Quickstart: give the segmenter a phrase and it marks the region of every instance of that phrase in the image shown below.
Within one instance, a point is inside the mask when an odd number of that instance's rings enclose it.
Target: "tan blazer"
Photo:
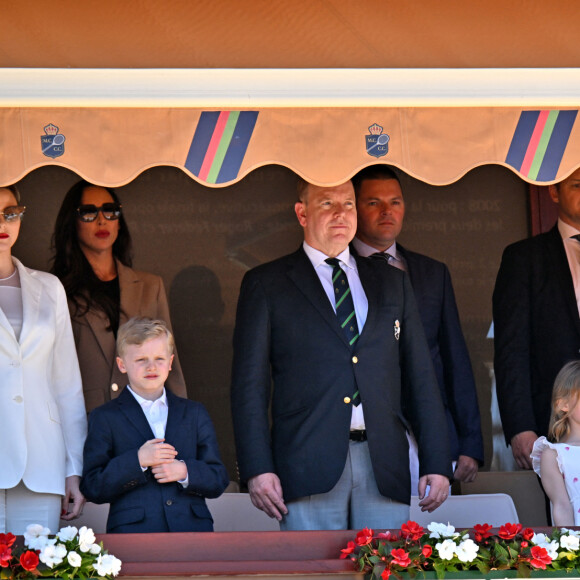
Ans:
[[[82,455],[87,426],[80,376],[65,292],[59,280],[51,274],[25,268],[18,260],[12,258],[19,273],[22,292],[23,310],[23,323],[20,340],[16,339],[14,332],[3,311],[0,309],[0,473],[0,489],[10,489],[22,481],[31,491],[65,495],[65,477],[82,474]]]
[[[113,333],[106,330],[108,321],[102,312],[91,310],[81,317],[71,315],[74,335],[82,378],[86,408],[87,412],[119,395],[127,382],[127,375],[119,371],[116,362],[116,347]],[[134,316],[144,316],[164,320],[171,327],[168,305],[162,279],[158,276],[144,272],[136,271],[116,261],[120,288],[121,324]],[[180,364],[176,353],[168,380],[166,384],[174,394],[187,398],[186,388]]]

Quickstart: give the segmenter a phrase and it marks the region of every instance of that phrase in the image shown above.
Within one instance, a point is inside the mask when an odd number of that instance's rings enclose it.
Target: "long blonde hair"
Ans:
[[[553,442],[558,442],[567,436],[570,432],[570,427],[569,416],[578,402],[580,391],[580,360],[575,360],[564,365],[556,377],[554,384],[552,395],[552,410],[550,420],[548,435],[548,439]],[[568,405],[567,411],[564,411],[562,407]]]

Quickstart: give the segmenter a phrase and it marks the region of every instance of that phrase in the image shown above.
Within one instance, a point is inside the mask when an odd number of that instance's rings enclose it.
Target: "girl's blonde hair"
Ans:
[[[570,432],[570,427],[569,416],[578,402],[580,391],[580,360],[576,360],[568,363],[562,367],[555,380],[552,395],[552,410],[550,420],[548,435],[548,439],[553,442],[558,442],[567,436]],[[567,412],[562,409],[565,404],[568,404]]]

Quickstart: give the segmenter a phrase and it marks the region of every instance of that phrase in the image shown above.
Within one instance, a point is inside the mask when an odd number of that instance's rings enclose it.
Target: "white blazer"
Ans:
[[[23,324],[19,342],[3,311],[0,308],[0,489],[10,489],[22,481],[31,491],[65,495],[65,477],[82,474],[82,456],[87,424],[80,374],[65,292],[59,280],[51,274],[26,268],[17,259],[12,258],[20,277],[23,306]]]

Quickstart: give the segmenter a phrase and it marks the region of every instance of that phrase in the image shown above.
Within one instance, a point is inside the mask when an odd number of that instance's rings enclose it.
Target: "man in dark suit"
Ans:
[[[405,211],[405,205],[399,178],[393,170],[383,164],[365,168],[353,178],[357,199],[358,230],[352,244],[359,255],[381,257],[392,265],[408,272],[425,332],[447,417],[447,424],[452,456],[456,463],[454,478],[460,481],[469,482],[475,479],[479,465],[483,463],[483,444],[476,388],[468,352],[461,328],[450,275],[447,266],[441,262],[403,248],[396,240],[402,229]],[[413,474],[414,464],[412,459],[411,466]]]
[[[227,472],[220,459],[215,432],[207,411],[200,403],[179,397],[164,388],[173,358],[173,337],[163,322],[146,318],[133,318],[119,328],[117,340],[118,362],[121,372],[128,374],[128,385],[117,398],[93,410],[89,418],[89,430],[85,444],[83,474],[81,485],[84,494],[92,503],[111,503],[107,524],[107,533],[132,533],[213,531],[212,519],[204,498],[218,497],[228,485]]]
[[[421,500],[422,509],[432,511],[443,502],[449,489],[450,463],[444,412],[408,276],[384,264],[350,255],[348,247],[357,226],[353,185],[349,182],[331,188],[302,183],[294,210],[304,231],[304,244],[297,252],[247,272],[241,287],[234,336],[232,407],[241,481],[247,481],[253,504],[281,522],[282,529],[328,529],[399,526],[408,518],[410,495],[406,420],[402,412],[402,399],[408,401],[409,419],[421,443],[421,491],[430,485],[430,493]],[[342,307],[350,300],[346,313]]]
[[[551,395],[555,376],[566,362],[580,358],[580,242],[574,236],[580,235],[580,170],[576,170],[565,181],[549,187],[550,196],[558,206],[558,223],[548,232],[513,244],[505,248],[493,295],[493,307],[495,354],[494,368],[496,376],[498,400],[506,442],[511,445],[514,458],[520,468],[532,469],[530,454],[537,436],[547,435],[551,406]]]

